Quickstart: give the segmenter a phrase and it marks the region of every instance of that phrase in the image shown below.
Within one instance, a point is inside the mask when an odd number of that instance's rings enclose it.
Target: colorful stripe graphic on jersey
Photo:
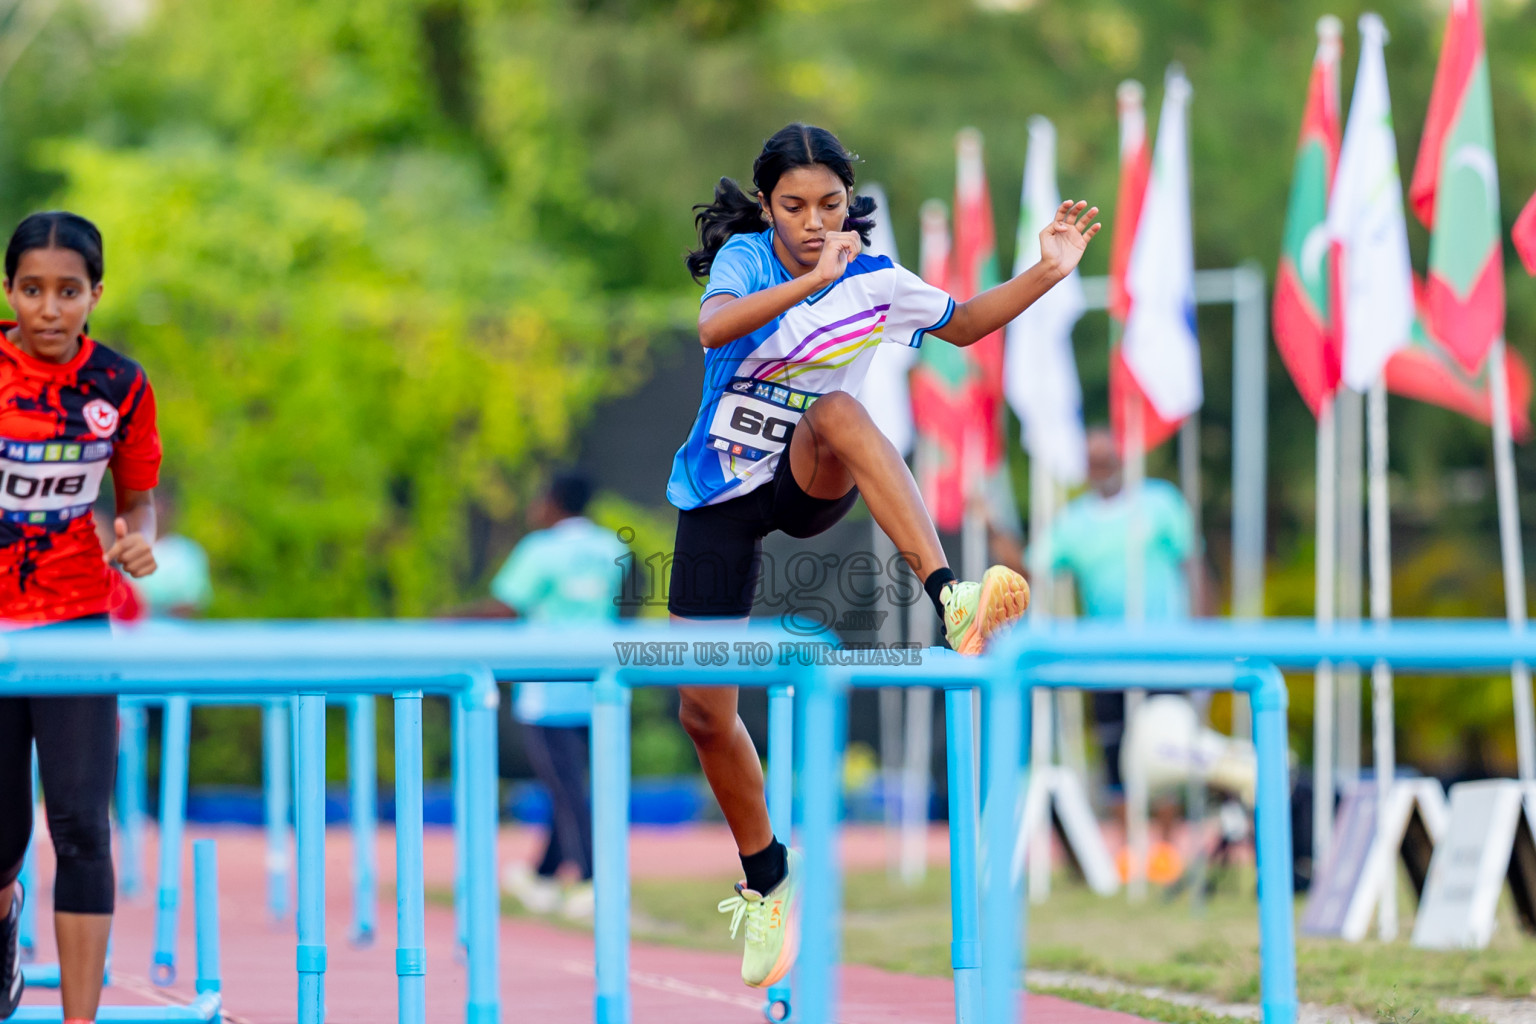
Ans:
[[[668,501],[685,510],[742,496],[770,480],[798,422],[818,397],[837,391],[858,395],[878,343],[920,346],[924,334],[946,325],[954,307],[950,297],[884,257],[860,254],[837,281],[746,336],[705,352],[706,378],[700,406],[690,436],[675,457],[668,488]],[[772,231],[733,237],[717,254],[703,299],[721,295],[740,297],[792,280],[772,250]]]

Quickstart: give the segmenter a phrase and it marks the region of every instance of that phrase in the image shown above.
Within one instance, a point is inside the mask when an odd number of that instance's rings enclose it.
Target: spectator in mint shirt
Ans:
[[[503,880],[505,889],[532,911],[584,918],[592,915],[592,841],[587,778],[589,729],[592,697],[589,683],[519,683],[514,694],[512,714],[522,726],[530,762],[551,799],[552,825],[543,857],[535,869],[519,863],[508,865]],[[555,473],[546,494],[532,507],[529,521],[539,528],[521,540],[490,584],[491,595],[519,616],[537,623],[569,624],[617,619],[623,560],[629,550],[614,535],[582,516],[592,492],[589,479],[577,471]],[[574,866],[579,881],[563,892],[556,876],[565,862]]]
[[[1090,430],[1087,443],[1089,490],[1061,510],[1046,540],[1046,562],[1054,573],[1071,573],[1086,618],[1124,619],[1127,605],[1127,572],[1133,511],[1139,515],[1143,548],[1144,622],[1153,623],[1187,619],[1191,612],[1191,583],[1200,583],[1192,515],[1179,489],[1165,480],[1147,479],[1136,502],[1123,489],[1122,462],[1111,433],[1105,429]],[[1119,692],[1094,691],[1092,697],[1095,729],[1106,758],[1106,781],[1113,792],[1121,787],[1119,755],[1124,728],[1124,694]]]

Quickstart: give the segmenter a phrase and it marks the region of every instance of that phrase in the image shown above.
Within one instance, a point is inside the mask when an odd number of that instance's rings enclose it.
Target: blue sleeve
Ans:
[[[709,281],[701,302],[720,294],[742,297],[767,287],[771,282],[767,267],[763,263],[761,251],[748,235],[737,235],[726,242],[716,255],[711,267]]]
[[[520,615],[527,615],[548,584],[537,556],[538,543],[530,543],[531,538],[525,538],[516,547],[493,579],[489,588],[492,596],[514,610]]]

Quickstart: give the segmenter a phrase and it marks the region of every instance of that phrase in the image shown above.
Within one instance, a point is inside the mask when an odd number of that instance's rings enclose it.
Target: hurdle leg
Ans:
[[[1259,886],[1261,1007],[1265,1024],[1294,1024],[1298,1009],[1293,911],[1292,841],[1290,813],[1286,712],[1288,698],[1283,676],[1273,664],[1252,670],[1253,686],[1250,695],[1258,770],[1256,821],[1256,843]]]
[[[290,713],[287,699],[263,703],[264,813],[267,851],[266,864],[269,914],[274,923],[287,917],[289,909],[290,835],[289,820],[292,789],[289,732]]]
[[[190,728],[190,700],[183,695],[166,699],[164,709],[161,766],[161,816],[155,950],[151,970],[151,979],[156,985],[167,986],[175,982],[181,881],[182,845],[186,807]]]
[[[1011,855],[1018,832],[1021,803],[1021,741],[1030,735],[1031,704],[1017,681],[1002,671],[989,684],[984,747],[988,765],[983,822],[987,854],[982,865],[985,954],[981,959],[986,1024],[1012,1024],[1019,1018],[1018,971],[1021,962],[1020,947],[1021,919],[1027,912],[1028,901],[1021,899],[1020,887],[1013,873]]]
[[[365,947],[373,943],[376,926],[377,898],[376,838],[377,830],[377,784],[375,718],[374,696],[370,694],[357,694],[350,698],[348,706],[348,753],[353,854],[354,916],[351,940],[354,946]]]
[[[467,768],[465,885],[467,905],[468,1024],[499,1024],[499,947],[500,907],[496,874],[498,795],[496,718],[497,690],[494,680],[487,675],[478,687],[455,700],[456,705],[473,699],[475,703],[465,713],[466,764]]]
[[[195,990],[200,997],[211,993],[217,999],[221,991],[221,958],[218,913],[218,887],[216,845],[213,840],[203,839],[194,842],[194,909],[196,925],[196,962],[197,972]]]
[[[394,712],[397,930],[396,971],[398,978],[398,1013],[401,1024],[422,1024],[426,1014],[425,991],[423,825],[422,694],[420,690],[398,691],[394,698]]]
[[[594,916],[596,975],[595,1020],[598,1024],[629,1024],[631,1011],[629,985],[629,871],[630,693],[615,673],[607,672],[595,681],[590,750],[591,758],[595,910]]]
[[[839,784],[845,707],[845,678],[826,669],[811,672],[803,689],[803,741],[798,748],[801,778],[831,780],[825,784],[804,786],[802,833],[805,875],[802,903],[802,943],[798,962],[797,997],[802,1024],[831,1024],[837,996],[841,895],[837,835],[840,800]]]
[[[776,837],[788,846],[792,841],[793,795],[793,713],[794,691],[790,686],[775,686],[768,689],[768,761],[767,798],[771,827]],[[788,1020],[791,1014],[791,979],[787,976],[784,980],[768,989],[764,1009],[765,1017],[770,1021],[779,1022]]]
[[[298,974],[298,1024],[320,1024],[324,1019],[324,978],[327,956],[325,937],[325,732],[326,698],[324,693],[304,693],[295,700],[295,738],[297,806],[296,827],[298,877],[296,966]]]
[[[981,1020],[981,989],[977,868],[977,776],[972,688],[946,688],[945,695],[946,752],[947,756],[952,922],[951,958],[954,980],[956,1024],[974,1024]],[[1011,854],[1012,840],[1005,847]]]
[[[467,851],[467,834],[466,825],[468,816],[467,793],[468,780],[466,730],[466,710],[460,700],[450,698],[451,740],[451,774],[453,827],[455,859],[454,900],[456,931],[456,956],[466,956],[469,940],[468,913],[466,903]]]
[[[117,805],[120,835],[118,881],[125,898],[135,898],[142,892],[144,867],[145,765],[146,712],[142,704],[135,701],[130,703],[120,703],[119,718],[120,725],[117,788]]]

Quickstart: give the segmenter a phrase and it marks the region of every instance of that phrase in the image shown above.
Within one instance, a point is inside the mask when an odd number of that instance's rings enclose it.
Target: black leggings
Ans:
[[[32,746],[35,738],[49,828],[57,859],[54,901],[55,912],[110,915],[114,909],[115,878],[111,856],[108,807],[115,780],[118,728],[116,695],[0,698],[0,889],[9,886],[19,875],[33,825]]]
[[[583,881],[592,879],[592,846],[591,815],[587,796],[588,730],[584,727],[543,726],[524,724],[527,754],[537,776],[548,791],[551,801],[551,829],[544,854],[537,869],[539,875],[552,879],[563,862],[574,863]]]

